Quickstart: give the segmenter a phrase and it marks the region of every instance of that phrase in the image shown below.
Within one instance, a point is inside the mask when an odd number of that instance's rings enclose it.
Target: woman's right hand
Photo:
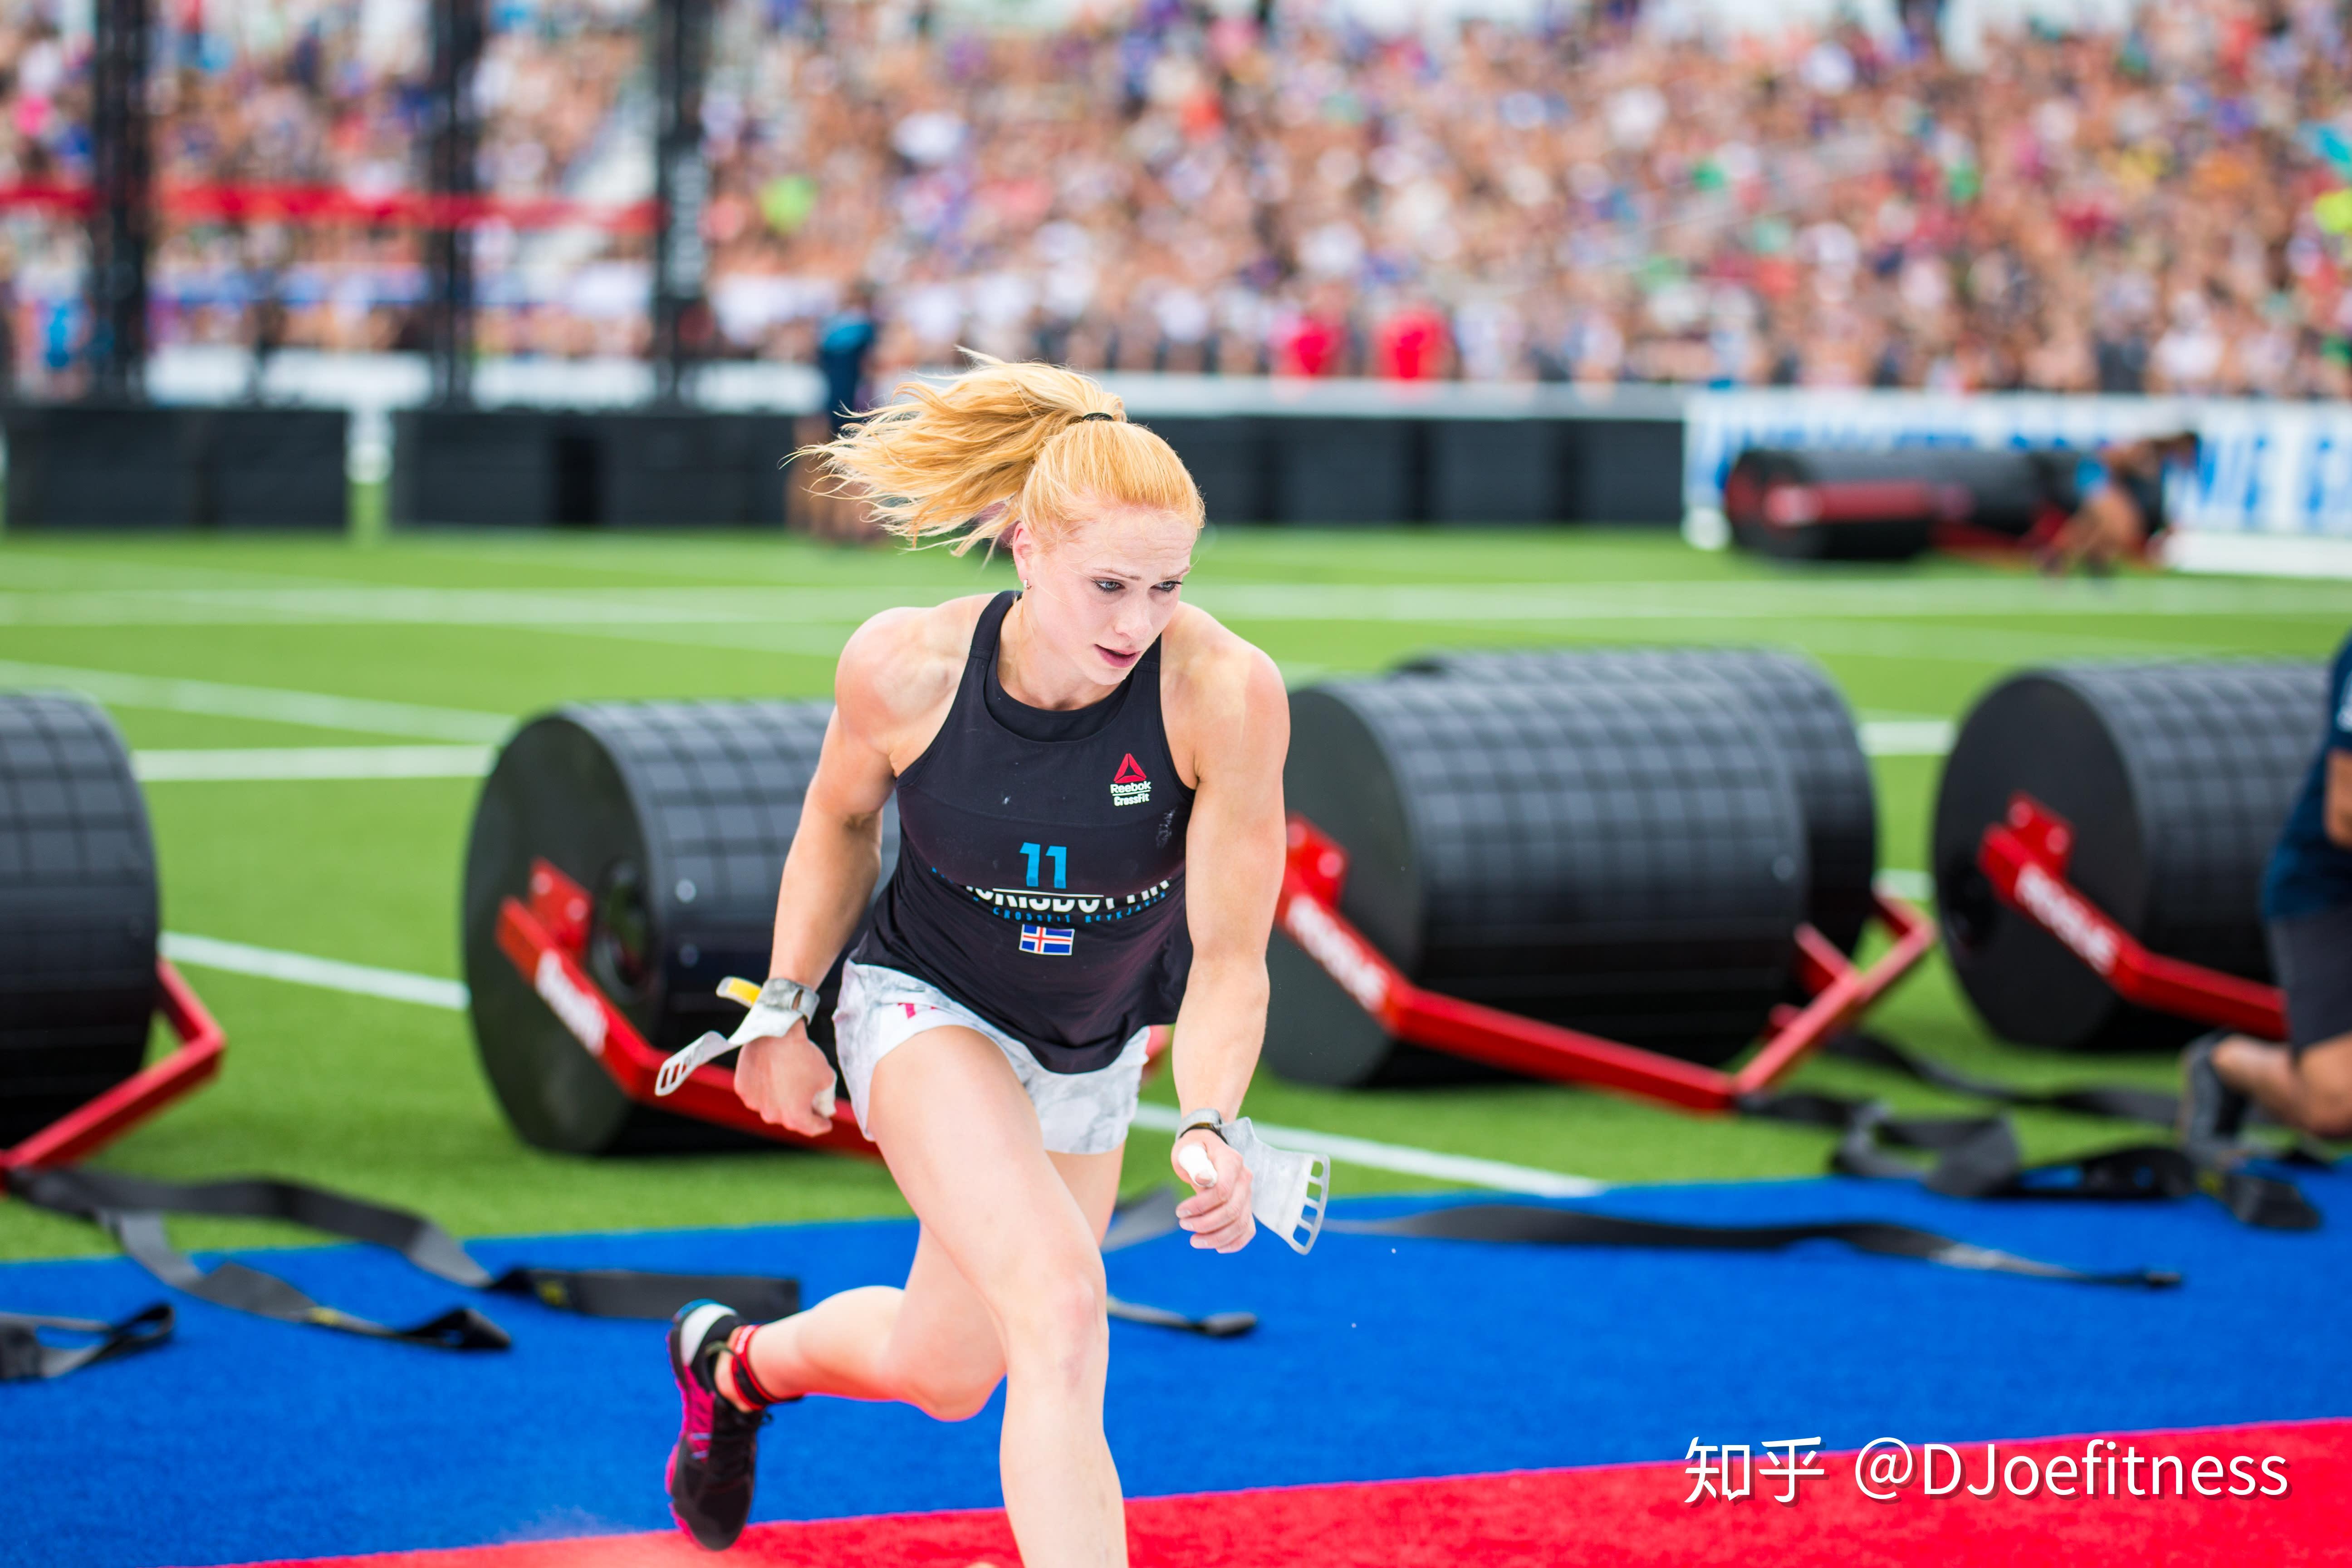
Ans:
[[[831,1130],[835,1075],[834,1068],[807,1037],[804,1025],[796,1021],[785,1036],[756,1038],[744,1044],[739,1052],[733,1085],[740,1099],[764,1121],[803,1136],[817,1137]]]

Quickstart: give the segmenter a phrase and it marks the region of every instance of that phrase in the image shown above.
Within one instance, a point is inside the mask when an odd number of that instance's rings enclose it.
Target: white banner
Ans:
[[[1693,393],[1685,402],[1685,505],[1719,509],[1723,479],[1740,450],[1752,446],[1884,450],[1906,447],[2063,447],[2090,452],[2105,443],[2186,429],[2197,431],[2201,444],[2198,474],[2168,498],[2177,526],[2194,531],[2352,539],[2352,407],[2338,404],[2035,395],[1948,395],[1906,392],[1852,392],[1774,388]]]

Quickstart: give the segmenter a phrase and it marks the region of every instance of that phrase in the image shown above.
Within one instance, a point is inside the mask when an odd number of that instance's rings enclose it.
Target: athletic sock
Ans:
[[[752,1370],[750,1350],[753,1336],[763,1325],[746,1323],[730,1332],[724,1349],[730,1361],[736,1394],[755,1410],[798,1399],[800,1395],[777,1395],[765,1389]],[[714,1392],[716,1386],[714,1363]]]

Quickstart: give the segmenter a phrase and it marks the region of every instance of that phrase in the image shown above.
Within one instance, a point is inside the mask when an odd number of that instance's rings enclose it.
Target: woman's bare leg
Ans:
[[[751,1342],[753,1377],[764,1390],[780,1396],[813,1393],[845,1398],[910,1403],[941,1420],[962,1420],[978,1412],[1004,1373],[1003,1353],[992,1314],[928,1227],[924,1228],[905,1288],[873,1286],[839,1292],[791,1318],[766,1327]],[[1087,1216],[1097,1241],[1105,1234],[1116,1203],[1123,1150],[1099,1155],[1047,1154]],[[731,1378],[730,1359],[721,1358],[720,1392],[746,1405]]]
[[[1100,1423],[1108,1342],[1099,1241],[1116,1198],[1120,1154],[1051,1155],[1045,1152],[1033,1107],[997,1047],[973,1031],[951,1026],[919,1034],[886,1056],[876,1070],[867,1123],[923,1228],[905,1289],[877,1286],[841,1293],[757,1335],[751,1342],[752,1376],[772,1394],[822,1393],[854,1398],[906,1400],[943,1419],[962,1419],[982,1407],[1000,1378],[1010,1377],[1000,1457],[1008,1515],[1030,1568],[1125,1563],[1124,1521],[1118,1482]],[[721,1390],[732,1393],[731,1368],[721,1363]]]
[[[2139,552],[2145,543],[2146,527],[2136,504],[2114,486],[2102,486],[2085,498],[2076,514],[2061,529],[2044,554],[2045,568],[2063,574],[2086,560],[2102,568]]]
[[[2335,1140],[2352,1136],[2352,1036],[2337,1037],[2306,1047],[2298,1058],[2280,1045],[2233,1035],[2215,1048],[2212,1068],[2227,1085],[2252,1097],[2282,1123],[2317,1137]]]

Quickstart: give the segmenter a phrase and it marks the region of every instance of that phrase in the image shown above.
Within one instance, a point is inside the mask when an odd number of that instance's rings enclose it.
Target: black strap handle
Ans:
[[[1898,1117],[1885,1102],[1804,1090],[1759,1092],[1742,1098],[1735,1108],[1744,1114],[1838,1131],[1831,1168],[1842,1173],[1878,1178],[1916,1179],[1932,1191],[1960,1197],[2114,1201],[2175,1199],[2206,1190],[2243,1223],[2259,1228],[2302,1230],[2319,1226],[2320,1215],[2291,1183],[2221,1163],[2200,1164],[2188,1152],[2169,1145],[2130,1143],[2062,1161],[2028,1165],[2006,1115]],[[1948,1092],[2012,1107],[2030,1106],[2170,1127],[2177,1112],[2177,1096],[2128,1085],[2079,1085],[2047,1090],[2022,1089],[1967,1074],[1864,1031],[1844,1031],[1823,1043],[1826,1055],[1884,1068]],[[2287,1162],[2324,1167],[2330,1162],[2300,1138],[2281,1154]],[[1924,1163],[1903,1156],[1906,1152],[1933,1156]]]
[[[106,1359],[156,1347],[170,1340],[175,1326],[174,1310],[167,1303],[157,1303],[119,1322],[39,1315],[0,1312],[0,1382],[55,1379]],[[44,1329],[92,1338],[92,1343],[63,1346],[47,1343],[38,1334]]]

